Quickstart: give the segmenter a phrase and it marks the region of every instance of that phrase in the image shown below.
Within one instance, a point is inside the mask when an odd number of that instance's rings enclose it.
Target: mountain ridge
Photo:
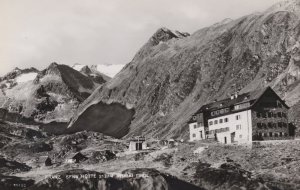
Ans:
[[[9,120],[16,121],[20,120],[22,117],[33,119],[38,122],[50,122],[54,121],[63,122],[68,122],[73,113],[81,102],[85,100],[93,91],[97,86],[102,84],[107,81],[97,82],[66,65],[61,65],[56,63],[52,63],[45,69],[39,72],[36,68],[24,69],[15,69],[0,79],[1,86],[0,101],[0,106],[7,109],[12,113],[15,113],[13,118],[9,118]]]
[[[126,137],[137,135],[146,135],[159,138],[170,137],[182,138],[187,137],[188,131],[187,122],[191,116],[202,105],[216,99],[221,99],[238,90],[242,93],[269,86],[273,87],[280,96],[286,98],[287,103],[291,106],[295,105],[300,99],[297,95],[300,89],[298,88],[299,74],[298,58],[300,50],[296,44],[300,37],[299,22],[299,15],[294,13],[298,8],[298,1],[292,1],[278,7],[274,6],[264,12],[248,15],[235,20],[200,29],[191,35],[183,38],[177,38],[160,28],[137,53],[129,64],[115,77],[103,86],[98,88],[87,100],[80,105],[78,110],[70,123],[69,128],[75,125],[78,118],[91,106],[103,102],[108,104],[116,102],[135,109],[135,115],[130,125],[130,131]],[[95,131],[98,126],[94,126]]]

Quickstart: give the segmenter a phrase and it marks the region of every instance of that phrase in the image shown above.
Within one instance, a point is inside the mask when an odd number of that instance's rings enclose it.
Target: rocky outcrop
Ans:
[[[83,116],[95,119],[97,115],[89,117],[87,113],[90,107],[101,102],[109,103],[116,102],[133,107],[135,111],[134,118],[131,123],[128,136],[139,135],[147,135],[153,137],[185,137],[188,133],[187,122],[200,106],[215,99],[225,98],[235,91],[245,92],[268,86],[273,87],[292,107],[299,99],[299,59],[300,51],[299,42],[300,38],[299,1],[290,1],[276,5],[262,13],[252,14],[232,21],[227,19],[223,22],[202,29],[189,36],[185,35],[179,36],[170,30],[163,28],[158,30],[123,69],[120,73],[102,87],[97,89],[79,108],[69,127],[72,128],[79,118],[83,120]],[[94,123],[88,123],[86,128],[98,128]]]

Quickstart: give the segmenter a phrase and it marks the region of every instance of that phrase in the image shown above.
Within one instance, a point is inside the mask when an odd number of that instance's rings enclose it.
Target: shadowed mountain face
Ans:
[[[145,134],[155,137],[164,137],[168,136],[183,137],[187,135],[188,128],[186,124],[192,115],[204,104],[215,99],[226,98],[238,89],[242,92],[250,91],[270,85],[280,96],[284,98],[289,106],[295,105],[300,99],[300,43],[300,22],[299,15],[300,9],[299,0],[279,3],[262,13],[252,14],[233,21],[224,21],[202,29],[189,36],[185,35],[179,36],[167,29],[163,28],[157,31],[118,75],[102,87],[97,89],[80,107],[73,119],[69,127],[73,126],[77,119],[86,114],[89,107],[96,103],[103,102],[118,102],[124,105],[130,105],[136,110],[135,115],[130,127],[129,136],[140,134]],[[92,124],[87,123],[86,127],[97,127]]]
[[[77,119],[72,128],[68,128],[67,132],[77,132],[85,130],[91,131],[100,132],[113,137],[120,138],[126,135],[129,131],[129,126],[134,115],[134,109],[128,109],[121,104],[117,103],[106,104],[101,102],[91,106]]]
[[[52,63],[50,66],[41,72],[33,68],[21,70],[17,68],[0,79],[0,107],[8,109],[10,113],[6,119],[6,120],[14,122],[21,122],[22,117],[31,118],[40,122],[50,122],[52,121],[67,122],[73,114],[79,104],[87,98],[96,88],[98,86],[105,82],[105,80],[96,80],[77,71],[66,65],[60,65],[56,63]]]

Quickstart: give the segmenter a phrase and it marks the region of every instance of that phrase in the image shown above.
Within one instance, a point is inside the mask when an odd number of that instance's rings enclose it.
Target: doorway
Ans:
[[[231,143],[234,143],[235,136],[235,132],[231,133]]]
[[[136,150],[142,150],[142,143],[136,143]]]

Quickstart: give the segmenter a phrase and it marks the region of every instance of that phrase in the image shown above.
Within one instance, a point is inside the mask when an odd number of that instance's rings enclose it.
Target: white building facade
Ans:
[[[218,141],[225,144],[240,143],[251,143],[252,141],[252,127],[251,110],[248,110],[244,111],[231,114],[224,116],[218,117],[211,119],[208,120],[208,138],[214,138]]]
[[[205,139],[205,130],[204,125],[200,124],[202,123],[198,124],[197,122],[193,122],[195,123],[190,123],[189,125],[190,137],[190,141],[194,141],[201,140]]]
[[[212,102],[201,107],[193,116],[189,122],[190,141],[194,141],[206,139],[214,139],[220,143],[229,144],[252,143],[253,141],[274,140],[284,140],[293,138],[294,133],[289,126],[287,115],[289,107],[285,103],[269,86],[265,88],[239,95],[237,93],[233,96],[227,99]]]

